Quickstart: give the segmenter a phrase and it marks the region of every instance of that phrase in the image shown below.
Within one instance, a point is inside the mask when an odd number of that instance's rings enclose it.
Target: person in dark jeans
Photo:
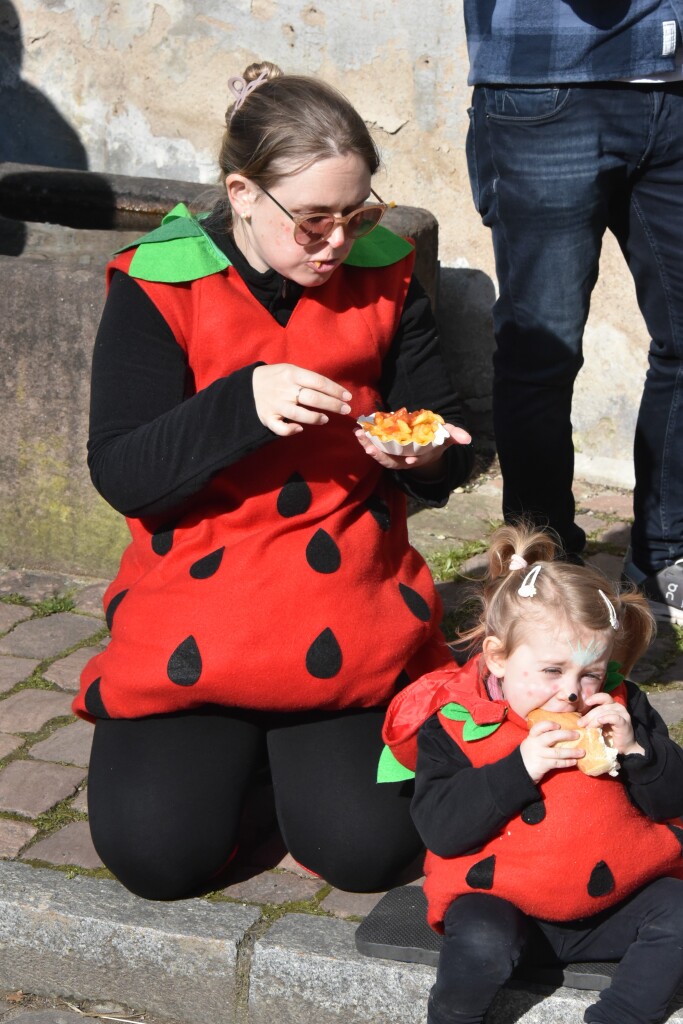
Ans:
[[[474,201],[485,225],[491,228],[500,295],[493,308],[496,349],[494,360],[494,428],[504,483],[504,518],[513,522],[521,513],[558,533],[569,557],[581,556],[586,534],[575,522],[572,484],[574,469],[571,416],[573,384],[582,364],[582,341],[604,233],[609,228],[617,238],[635,282],[638,301],[651,337],[648,368],[637,422],[634,451],[634,524],[624,573],[648,595],[655,617],[683,623],[683,247],[683,51],[681,47],[683,4],[678,0],[633,0],[628,4],[593,5],[577,0],[518,5],[506,0],[465,0],[465,18],[471,66],[469,81],[474,85],[468,140],[468,162]]]

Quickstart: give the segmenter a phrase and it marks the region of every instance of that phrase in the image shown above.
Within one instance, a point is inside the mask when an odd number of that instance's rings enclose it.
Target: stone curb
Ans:
[[[427,997],[436,972],[430,967],[364,957],[355,951],[354,923],[302,914],[288,914],[269,927],[257,907],[197,899],[161,905],[136,898],[114,882],[65,875],[24,865],[1,863],[0,868],[0,987],[30,991],[38,995],[66,994],[77,1000],[112,1000],[188,1024],[271,1024],[275,1006],[279,1024],[420,1024],[425,1018]],[[579,1024],[595,993],[530,987],[502,991],[490,1013],[489,1024]],[[668,1024],[683,1024],[680,999]],[[29,1023],[36,1014],[26,1013],[13,1019]]]
[[[77,999],[105,999],[129,1005],[138,1005],[175,1020],[206,1024],[227,1024],[238,1019],[238,953],[247,933],[261,917],[259,908],[194,899],[175,904],[154,904],[132,896],[117,883],[78,876],[71,879],[57,872],[2,862],[0,866],[0,987],[25,990],[40,995],[67,994]]]

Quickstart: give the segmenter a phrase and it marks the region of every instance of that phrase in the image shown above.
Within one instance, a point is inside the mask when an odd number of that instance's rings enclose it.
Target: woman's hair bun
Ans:
[[[242,76],[247,83],[255,80],[266,71],[268,77],[264,80],[271,80],[283,76],[284,72],[275,64],[267,61],[251,63],[244,71]]]

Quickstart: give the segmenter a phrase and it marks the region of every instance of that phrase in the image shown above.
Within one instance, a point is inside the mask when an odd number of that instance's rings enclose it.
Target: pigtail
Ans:
[[[561,549],[559,541],[551,534],[534,528],[532,524],[520,520],[519,524],[500,527],[492,536],[488,554],[488,580],[493,581],[508,575],[510,571],[520,570],[537,562],[551,561],[559,555]]]
[[[554,535],[537,529],[530,523],[520,520],[517,524],[505,525],[499,528],[492,534],[487,554],[487,569],[483,578],[469,596],[478,606],[478,619],[470,628],[458,630],[458,643],[473,652],[480,649],[485,637],[492,633],[500,635],[500,619],[505,616],[506,597],[512,589],[517,590],[530,566],[540,562],[549,563],[561,553],[561,545]]]
[[[632,585],[618,595],[616,606],[620,624],[620,628],[615,641],[614,660],[618,661],[622,674],[627,675],[656,637],[656,624],[646,598]]]

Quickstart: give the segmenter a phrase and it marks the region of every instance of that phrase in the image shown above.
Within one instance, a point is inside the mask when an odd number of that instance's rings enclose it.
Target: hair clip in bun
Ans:
[[[542,568],[542,564],[538,564],[531,569],[527,574],[518,590],[518,595],[525,598],[528,597],[534,597],[537,593],[535,585],[538,576]]]
[[[615,630],[619,630],[619,621],[613,603],[600,588],[598,592],[606,605],[609,613],[610,625]]]
[[[248,95],[256,89],[261,83],[267,79],[269,74],[268,70],[263,70],[257,78],[249,82],[242,76],[233,76],[228,79],[228,87],[235,97],[235,101],[231,116],[242,106]]]
[[[511,557],[509,563],[509,571],[514,571],[523,569],[527,568],[528,564],[526,560],[520,555],[515,552]]]

